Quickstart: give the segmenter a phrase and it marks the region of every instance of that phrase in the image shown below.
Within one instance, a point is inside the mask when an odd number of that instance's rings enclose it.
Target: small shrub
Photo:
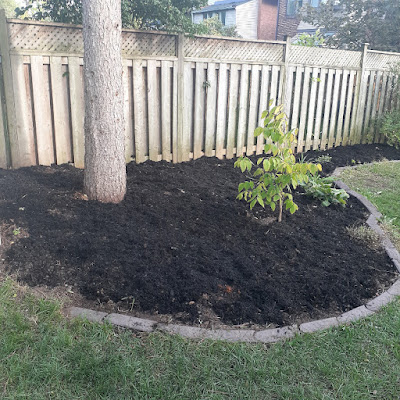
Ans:
[[[400,111],[395,111],[393,112],[387,113],[383,115],[378,124],[379,124],[380,131],[386,138],[388,144],[396,148],[400,148]]]
[[[349,196],[345,190],[333,187],[334,182],[333,178],[329,177],[324,178],[318,175],[316,176],[310,176],[309,181],[302,184],[305,191],[306,195],[316,199],[320,200],[322,205],[326,207],[330,206],[332,204],[339,204],[345,206],[349,197]]]
[[[332,159],[332,157],[328,155],[322,155],[320,156],[319,156],[314,159],[313,158],[313,162],[324,164],[325,163],[330,163]]]
[[[250,180],[239,184],[239,189],[238,199],[243,199],[250,203],[251,210],[257,203],[264,207],[268,204],[274,212],[278,205],[279,214],[277,222],[281,222],[282,218],[283,204],[292,214],[298,210],[298,206],[294,203],[291,188],[295,188],[299,185],[309,180],[309,174],[314,175],[323,169],[320,164],[297,162],[293,154],[292,147],[296,140],[297,130],[288,130],[286,116],[282,110],[283,106],[281,105],[272,108],[270,111],[264,111],[262,117],[264,120],[264,126],[256,128],[255,132],[255,136],[263,135],[267,143],[264,147],[264,153],[272,152],[271,157],[260,157],[257,161],[257,166],[247,157],[240,157],[235,163],[235,167],[240,168],[243,172],[247,171],[251,173],[253,166],[257,167]],[[272,102],[269,105],[271,108]]]

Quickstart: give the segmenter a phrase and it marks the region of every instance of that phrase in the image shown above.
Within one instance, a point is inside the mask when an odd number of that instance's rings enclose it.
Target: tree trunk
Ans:
[[[85,156],[84,189],[89,199],[103,202],[118,203],[124,198],[126,190],[125,139],[124,129],[122,65],[121,50],[121,2],[113,0],[83,0],[84,73],[85,109]]]

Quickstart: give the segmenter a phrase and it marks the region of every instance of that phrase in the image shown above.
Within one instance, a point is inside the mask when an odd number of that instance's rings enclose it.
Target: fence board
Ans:
[[[297,143],[298,153],[303,151],[305,131],[307,122],[307,113],[309,106],[309,102],[310,80],[311,68],[307,66],[304,70],[304,79],[302,95],[301,100],[301,104],[300,121],[298,135],[298,145]]]
[[[325,88],[327,72],[327,68],[321,68],[320,73],[318,85],[318,91],[317,106],[315,118],[314,138],[313,149],[319,149],[321,141],[321,131],[322,115],[324,102]]]
[[[5,107],[3,103],[1,93],[0,95],[0,168],[6,169],[8,167],[7,146],[6,137],[4,116],[6,115],[5,112]],[[2,79],[2,75],[0,73],[0,85],[3,85]]]
[[[371,115],[370,114],[371,121],[369,131],[370,136],[371,134],[371,138],[372,142],[375,142],[376,120],[375,120],[377,113],[379,95],[380,95],[382,80],[382,71],[378,71],[376,77],[374,93],[373,97]]]
[[[298,128],[299,120],[300,106],[301,86],[303,78],[304,68],[300,67],[296,67],[296,72],[295,87],[294,92],[293,107],[291,119],[291,129],[293,129]]]
[[[171,100],[172,96],[171,89],[171,63],[168,61],[162,61],[161,66],[161,104],[162,108],[161,112],[162,124],[161,122],[162,136],[162,159],[167,161],[171,161],[171,141],[172,137],[171,133]]]
[[[134,135],[133,112],[133,98],[132,93],[133,89],[132,74],[132,67],[131,69],[132,62],[124,59],[123,68],[123,76],[124,98],[124,108],[125,130],[125,159],[128,164],[134,157]]]
[[[230,78],[229,101],[228,126],[227,131],[227,144],[226,157],[229,159],[233,157],[235,144],[235,138],[237,126],[238,99],[239,77],[239,66],[236,64],[232,64],[230,71]]]
[[[193,73],[192,68],[190,63],[185,63],[184,68],[184,107],[183,130],[182,155],[182,161],[188,161],[190,153],[190,143],[192,135],[193,117],[194,119],[193,108],[193,100],[194,102],[193,93],[194,89],[193,84]]]
[[[352,112],[352,106],[354,110],[353,104],[354,88],[354,82],[356,75],[356,71],[352,70],[350,72],[348,84],[348,89],[346,102],[346,106],[344,123],[343,134],[342,145],[347,145],[349,141],[350,137],[350,133],[351,119],[352,115],[354,119],[354,115]]]
[[[177,164],[178,160],[178,62],[173,62],[173,90],[172,97],[173,97],[172,101],[173,105],[172,116],[173,121],[172,124],[172,161]],[[182,109],[181,112],[182,114]]]
[[[386,99],[388,77],[388,73],[384,72],[382,78],[382,87],[381,89],[379,101],[378,118],[382,116],[384,110]],[[380,134],[378,139],[379,143],[383,143],[385,139],[383,134]]]
[[[339,97],[342,72],[341,70],[335,70],[335,78],[333,92],[332,106],[330,119],[328,143],[328,149],[333,147],[337,130],[337,116],[339,104]]]
[[[146,142],[147,128],[145,120],[145,97],[143,81],[143,61],[139,60],[133,60],[133,86],[134,98],[133,96],[134,104],[134,131],[135,153],[135,158],[137,163],[145,162],[146,152]]]
[[[314,127],[315,121],[315,116],[317,104],[316,103],[316,98],[318,85],[318,81],[319,69],[314,67],[312,70],[312,75],[310,85],[311,85],[308,114],[307,131],[305,145],[305,152],[312,148],[313,140],[313,136],[315,133]]]
[[[206,80],[205,77],[205,63],[196,63],[195,76],[195,80],[194,117],[194,135],[193,152],[195,160],[203,155],[202,149],[203,145],[204,127],[204,97]]]
[[[72,135],[73,141],[74,165],[78,168],[84,168],[84,146],[85,142],[84,133],[84,101],[83,78],[81,72],[80,59],[77,57],[69,57],[68,63],[69,69],[70,96],[71,112]]]
[[[376,76],[374,72],[370,70],[369,75],[369,82],[367,96],[367,100],[365,112],[364,122],[362,143],[367,143],[369,142],[367,133],[369,132],[369,127],[370,117],[372,102]]]
[[[207,104],[206,113],[206,121],[205,144],[205,155],[209,157],[213,155],[214,145],[216,138],[216,133],[215,129],[216,125],[216,120],[217,82],[216,67],[215,63],[208,63],[207,76],[207,82],[209,86],[207,86],[206,91]]]
[[[334,74],[334,70],[330,69],[328,72],[327,85],[325,100],[325,105],[323,117],[323,124],[321,140],[321,144],[320,146],[321,150],[325,150],[328,140],[328,133],[330,118],[331,108],[330,110],[331,105],[332,87]]]
[[[153,161],[158,161],[158,156],[160,153],[160,117],[161,111],[160,102],[160,98],[158,94],[158,82],[157,69],[155,60],[147,60],[147,68],[148,104],[147,102],[148,110],[148,125],[149,155],[149,159]]]
[[[221,159],[224,153],[226,130],[227,126],[226,122],[227,110],[228,88],[227,82],[228,77],[227,73],[228,69],[227,64],[223,63],[219,65],[218,99],[217,112],[217,120],[216,143],[216,157]]]
[[[340,99],[339,110],[337,118],[337,130],[336,135],[335,146],[340,146],[341,143],[343,138],[343,131],[344,117],[346,98],[347,91],[348,85],[349,71],[344,69],[342,75],[342,82],[340,92]]]
[[[17,118],[17,125],[16,136],[10,134],[11,150],[11,154],[14,166],[17,167],[27,166],[36,164],[36,157],[34,136],[32,120],[32,110],[30,106],[30,93],[28,85],[29,79],[29,75],[24,66],[23,57],[19,55],[11,56],[11,65],[13,73],[13,86],[15,101],[15,106]]]
[[[251,69],[251,84],[250,101],[248,121],[247,138],[246,155],[251,156],[254,152],[254,147],[255,141],[254,132],[257,126],[258,111],[259,101],[259,92],[260,88],[259,84],[260,80],[260,71],[259,66],[253,65]]]
[[[262,118],[262,113],[268,109],[268,98],[269,86],[270,82],[269,80],[270,76],[270,72],[268,66],[263,65],[261,71],[261,77],[260,96],[259,119],[258,125],[263,127],[264,122]],[[262,134],[257,137],[257,143],[256,154],[262,154],[264,149],[264,138]]]
[[[240,82],[239,109],[239,114],[237,134],[237,144],[236,155],[239,156],[243,155],[243,151],[244,149],[247,124],[248,108],[249,78],[249,66],[243,63],[241,67]]]
[[[55,56],[50,57],[50,64],[53,108],[54,130],[55,136],[56,158],[58,165],[72,161],[71,152],[72,152],[71,137],[69,126],[69,107],[68,94],[66,90],[66,85],[67,75],[64,74],[63,70],[61,57]]]
[[[31,56],[31,69],[32,89],[35,118],[35,126],[37,146],[38,160],[39,164],[44,165],[49,165],[53,164],[55,160],[54,153],[53,133],[50,98],[49,95],[50,92],[48,76],[44,74],[44,69],[43,60],[43,56]]]

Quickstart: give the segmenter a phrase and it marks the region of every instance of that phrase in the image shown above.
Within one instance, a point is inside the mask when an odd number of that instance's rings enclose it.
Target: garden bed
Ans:
[[[356,307],[378,294],[396,278],[395,269],[384,251],[371,248],[348,233],[347,228],[365,224],[368,213],[356,199],[350,197],[347,208],[336,206],[325,208],[300,192],[293,194],[300,210],[293,215],[285,214],[282,223],[270,222],[277,215],[268,209],[256,208],[250,213],[247,203],[235,200],[238,184],[245,178],[233,165],[233,160],[219,160],[215,158],[202,158],[191,162],[174,165],[163,162],[128,165],[128,190],[125,200],[117,206],[86,201],[82,193],[82,171],[69,166],[25,168],[13,171],[0,170],[0,216],[3,230],[11,226],[5,239],[14,241],[2,255],[5,270],[31,286],[46,285],[50,287],[70,285],[87,299],[112,307],[124,308],[138,314],[165,315],[184,323],[265,324],[282,325],[334,315]],[[384,159],[400,159],[400,152],[383,145],[361,145],[307,153],[307,161],[325,154],[324,171],[332,172],[335,167]]]

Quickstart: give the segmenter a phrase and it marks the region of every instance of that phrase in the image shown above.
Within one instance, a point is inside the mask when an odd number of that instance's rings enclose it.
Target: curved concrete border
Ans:
[[[72,317],[80,317],[95,322],[108,322],[115,326],[142,332],[151,332],[160,331],[193,339],[206,339],[223,340],[231,342],[272,343],[293,337],[297,334],[310,333],[345,324],[372,315],[400,295],[400,277],[387,291],[363,305],[344,313],[337,317],[315,320],[310,322],[277,328],[261,330],[241,329],[210,329],[174,324],[159,323],[153,320],[133,317],[115,313],[107,313],[76,307],[68,308],[68,314]],[[366,223],[380,236],[385,250],[400,273],[400,254],[380,227],[378,221],[382,216],[371,202],[361,195],[353,191],[339,179],[335,185],[345,190],[352,196],[357,198],[368,210],[371,214]],[[342,170],[350,167],[341,167],[334,170],[332,176],[338,177]]]

